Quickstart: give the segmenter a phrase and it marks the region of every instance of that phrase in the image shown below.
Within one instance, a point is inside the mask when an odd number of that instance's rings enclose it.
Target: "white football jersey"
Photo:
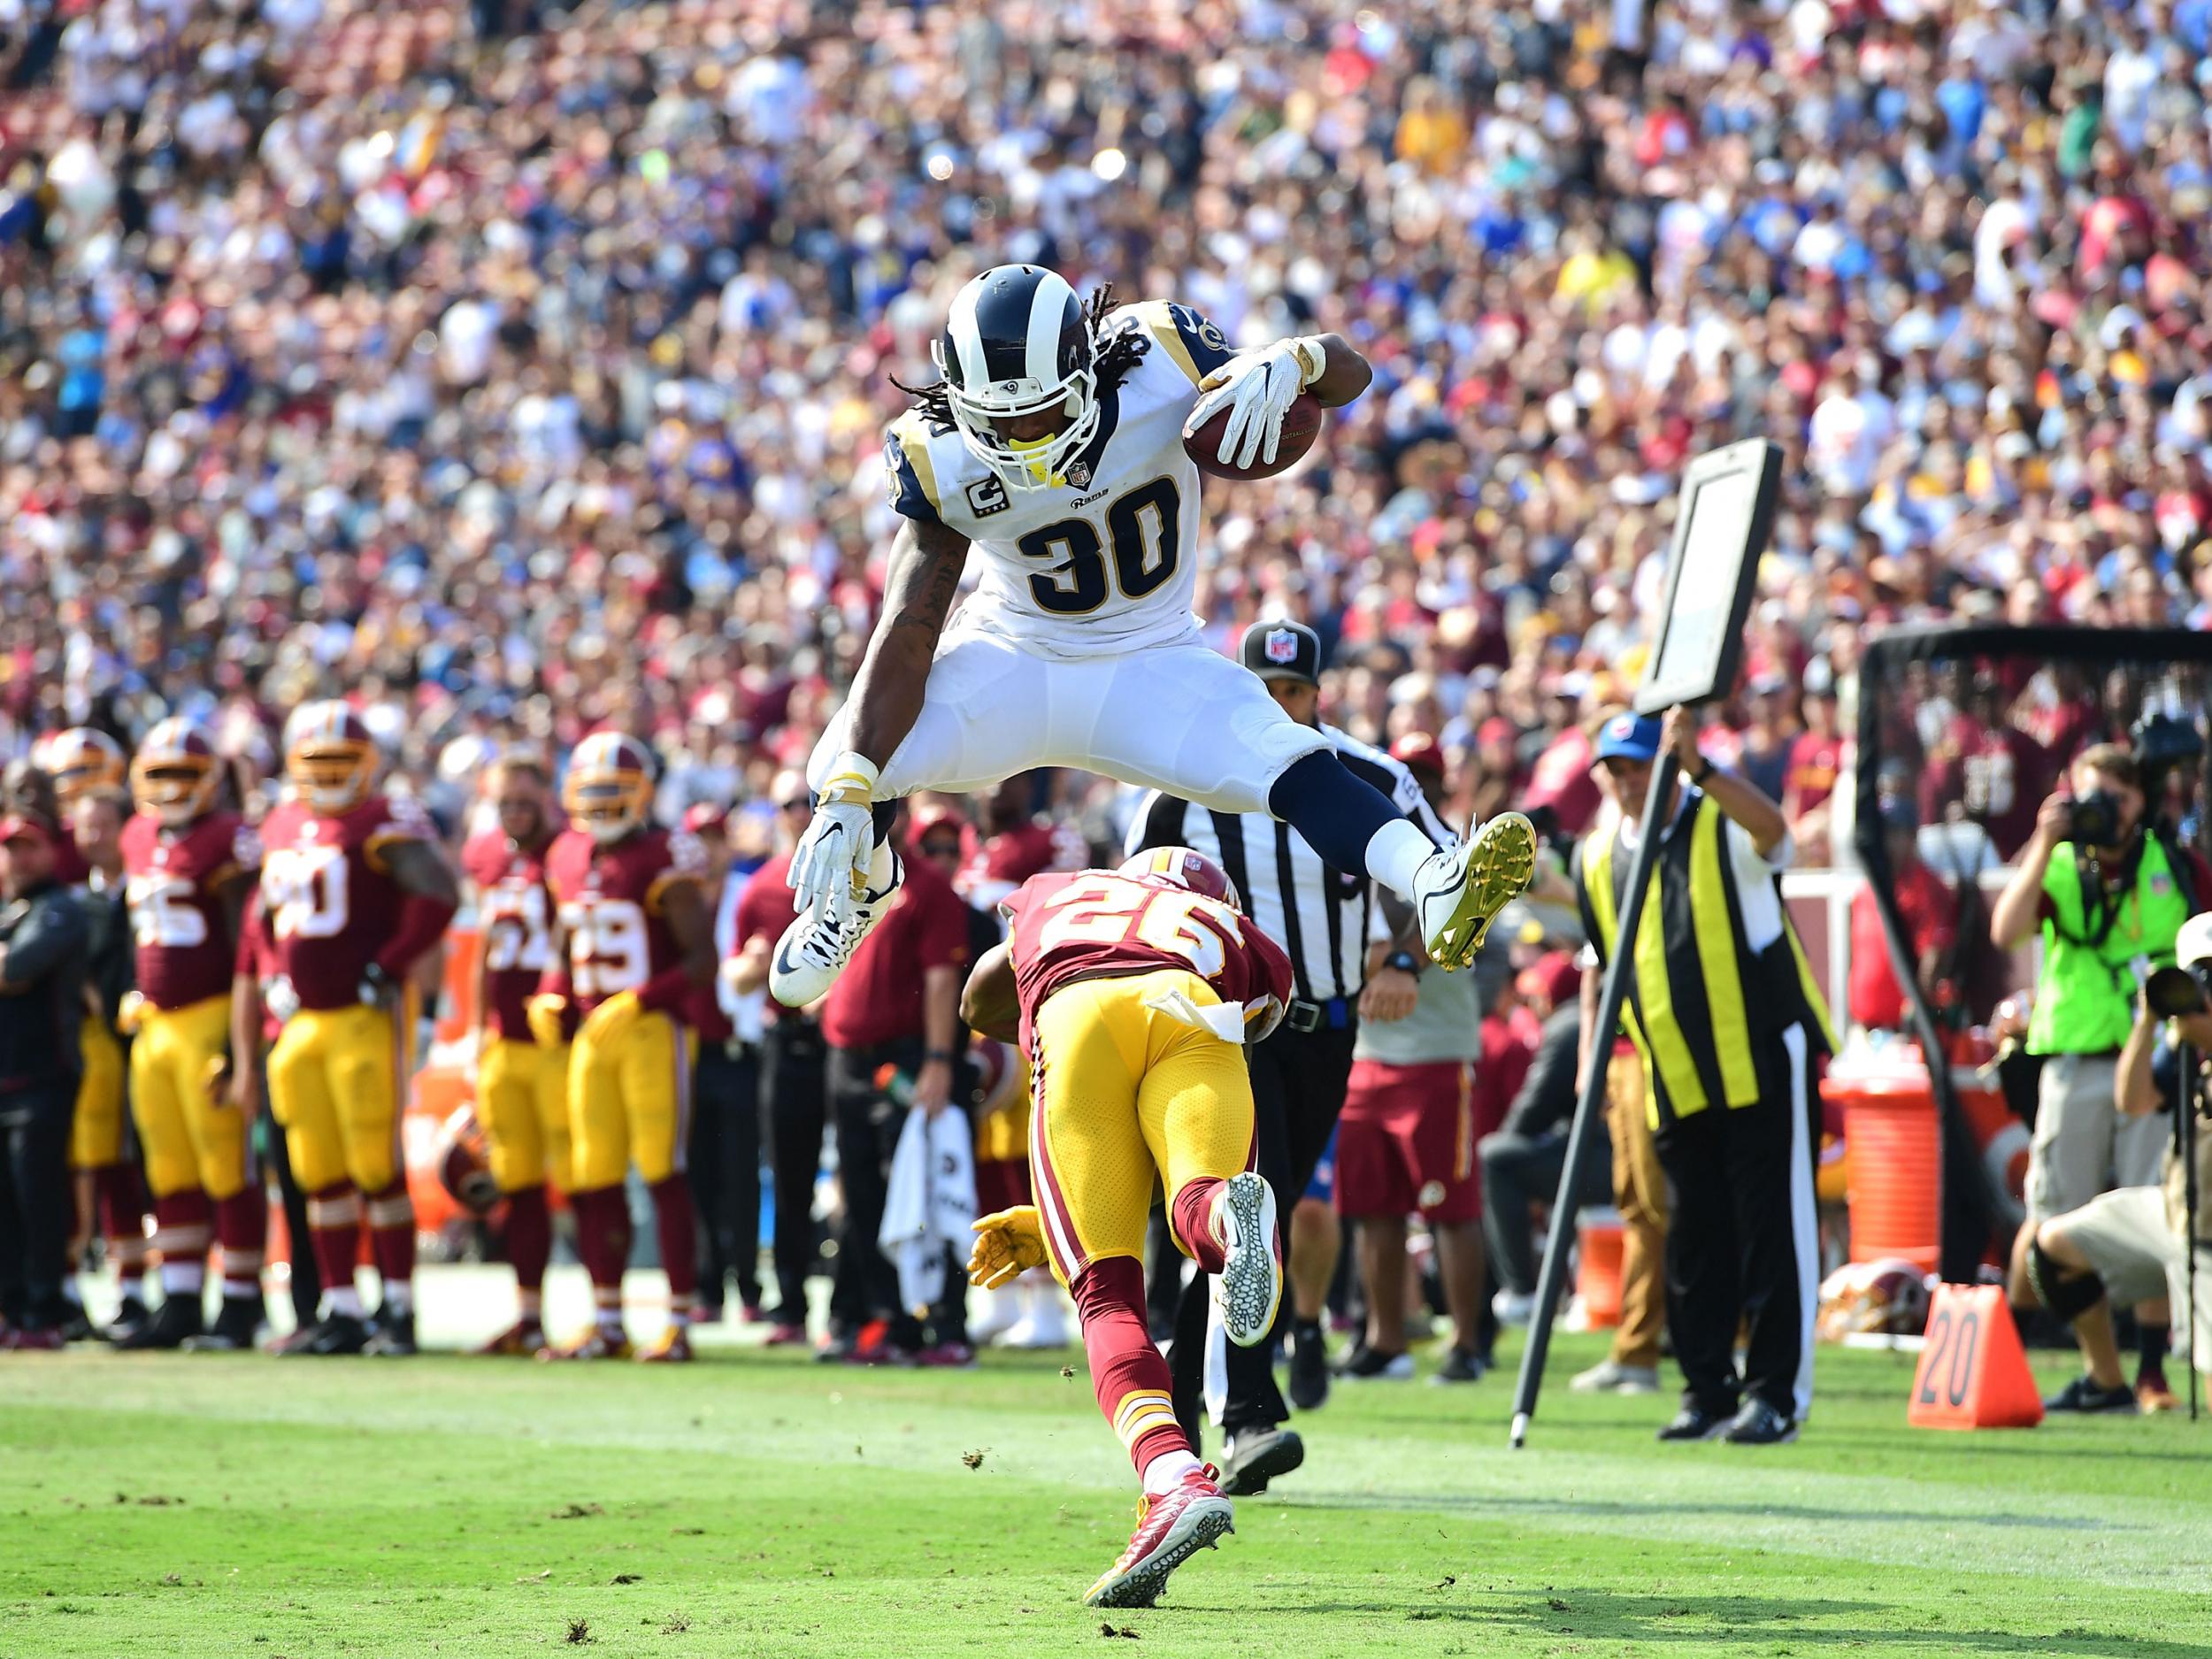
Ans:
[[[1182,448],[1181,432],[1202,378],[1233,355],[1218,329],[1187,307],[1156,301],[1125,306],[1110,316],[1104,334],[1142,330],[1149,347],[1113,388],[1101,390],[1099,432],[1064,470],[1064,485],[1017,492],[969,450],[957,429],[910,411],[890,426],[885,456],[893,506],[908,518],[941,524],[968,539],[982,556],[981,583],[959,612],[959,626],[997,634],[1039,655],[1063,657],[1108,656],[1192,638],[1200,473]]]

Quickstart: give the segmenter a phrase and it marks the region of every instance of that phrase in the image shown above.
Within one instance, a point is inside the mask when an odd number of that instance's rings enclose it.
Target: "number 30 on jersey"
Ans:
[[[1015,544],[1025,557],[1054,563],[1029,578],[1032,595],[1042,611],[1062,616],[1083,615],[1100,609],[1117,591],[1124,599],[1137,600],[1164,586],[1176,572],[1179,544],[1179,493],[1174,478],[1164,475],[1122,494],[1106,511],[1111,560],[1110,578],[1099,531],[1088,518],[1072,518],[1031,531]]]

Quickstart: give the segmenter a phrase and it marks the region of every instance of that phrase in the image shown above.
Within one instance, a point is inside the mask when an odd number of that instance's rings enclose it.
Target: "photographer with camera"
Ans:
[[[2202,1118],[2208,1097],[2202,1073],[2212,1036],[2212,912],[2192,917],[2179,931],[2177,966],[2158,969],[2148,978],[2119,1063],[2115,1105],[2131,1123],[2172,1123],[2176,1132],[2164,1148],[2162,1179],[2156,1184],[2124,1186],[2037,1225],[2028,1248],[2028,1276],[2041,1302],[2072,1325],[2086,1371],[2046,1404],[2053,1410],[2103,1411],[2172,1409],[2173,1397],[2158,1373],[2156,1391],[2125,1386],[2109,1313],[2109,1298],[2118,1297],[2155,1312],[2168,1308],[2184,1318],[2184,1344],[2200,1371],[2212,1372],[2212,1344],[2198,1335],[2188,1278],[2193,1236],[2197,1273],[2212,1265],[2212,1240],[2198,1201],[2211,1171],[2212,1138]],[[2162,1340],[2166,1321],[2154,1321]]]
[[[2043,803],[2014,876],[1993,908],[1990,933],[1999,949],[2011,950],[2041,927],[2044,947],[2027,1042],[2030,1054],[2043,1057],[2025,1196],[2027,1218],[2015,1241],[2010,1289],[2016,1303],[2025,1303],[2031,1251],[2041,1222],[2080,1209],[2109,1188],[2147,1186],[2155,1180],[2167,1126],[2162,1116],[2126,1118],[2115,1109],[2115,1084],[2120,1052],[2131,1030],[2138,988],[2154,968],[2172,964],[2177,935],[2196,908],[2202,864],[2183,850],[2163,821],[2147,821],[2144,780],[2134,752],[2107,742],[2084,749],[2071,768],[2072,795],[2054,795]],[[2166,1336],[2162,1321],[2145,1321],[2143,1384],[2154,1384]]]

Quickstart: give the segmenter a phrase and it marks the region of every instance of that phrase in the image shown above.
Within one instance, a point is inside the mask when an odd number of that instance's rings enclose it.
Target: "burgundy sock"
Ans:
[[[311,1249],[326,1296],[344,1295],[352,1298],[362,1211],[360,1196],[349,1184],[339,1182],[309,1194],[308,1208]]]
[[[1150,1340],[1144,1310],[1145,1289],[1142,1264],[1132,1256],[1110,1256],[1095,1261],[1079,1276],[1072,1290],[1099,1407],[1127,1449],[1140,1475],[1155,1457],[1171,1450],[1193,1451],[1173,1415],[1169,1367]]]
[[[672,1305],[687,1312],[697,1292],[697,1241],[694,1203],[687,1176],[680,1171],[651,1185],[649,1190],[655,1206],[657,1238],[662,1262],[669,1281]]]
[[[371,1231],[371,1245],[377,1270],[388,1296],[391,1287],[411,1286],[416,1255],[414,1217],[411,1201],[403,1179],[395,1179],[387,1187],[365,1200],[365,1215]]]
[[[1210,1223],[1211,1203],[1225,1185],[1223,1178],[1202,1175],[1187,1181],[1175,1196],[1171,1209],[1171,1230],[1187,1252],[1202,1271],[1212,1275],[1221,1273],[1225,1268],[1225,1248],[1215,1236]]]
[[[571,1193],[570,1198],[577,1225],[579,1253],[595,1288],[618,1292],[628,1250],[630,1228],[623,1188],[618,1186]]]
[[[518,1288],[526,1292],[541,1292],[550,1248],[550,1222],[544,1187],[540,1184],[508,1194],[509,1212],[506,1239],[508,1255],[516,1274]]]
[[[266,1199],[257,1187],[250,1186],[215,1204],[215,1235],[224,1250],[227,1274],[234,1263],[243,1269],[258,1270],[266,1243],[267,1211]]]
[[[212,1209],[204,1193],[196,1187],[154,1200],[156,1231],[153,1246],[161,1251],[165,1263],[198,1263],[204,1260],[211,1241]]]
[[[94,1173],[95,1204],[97,1226],[127,1271],[134,1270],[142,1261],[145,1246],[144,1218],[148,1210],[142,1182],[135,1164],[121,1163],[104,1167]]]

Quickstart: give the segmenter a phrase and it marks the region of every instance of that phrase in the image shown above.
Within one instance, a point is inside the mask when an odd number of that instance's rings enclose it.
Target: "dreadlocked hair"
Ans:
[[[1108,317],[1118,308],[1110,281],[1094,289],[1084,306],[1084,319],[1094,345],[1094,382],[1101,392],[1118,387],[1123,378],[1148,349],[1150,337],[1141,327],[1118,330],[1102,345],[1098,344]],[[891,384],[913,400],[913,406],[929,423],[949,427],[955,424],[947,386],[943,380],[924,386],[911,386],[891,374]]]
[[[1100,391],[1113,388],[1149,348],[1149,334],[1141,327],[1120,329],[1097,351],[1094,371]],[[1107,317],[1118,307],[1110,281],[1094,289],[1086,305],[1085,317],[1094,342],[1100,338]]]

